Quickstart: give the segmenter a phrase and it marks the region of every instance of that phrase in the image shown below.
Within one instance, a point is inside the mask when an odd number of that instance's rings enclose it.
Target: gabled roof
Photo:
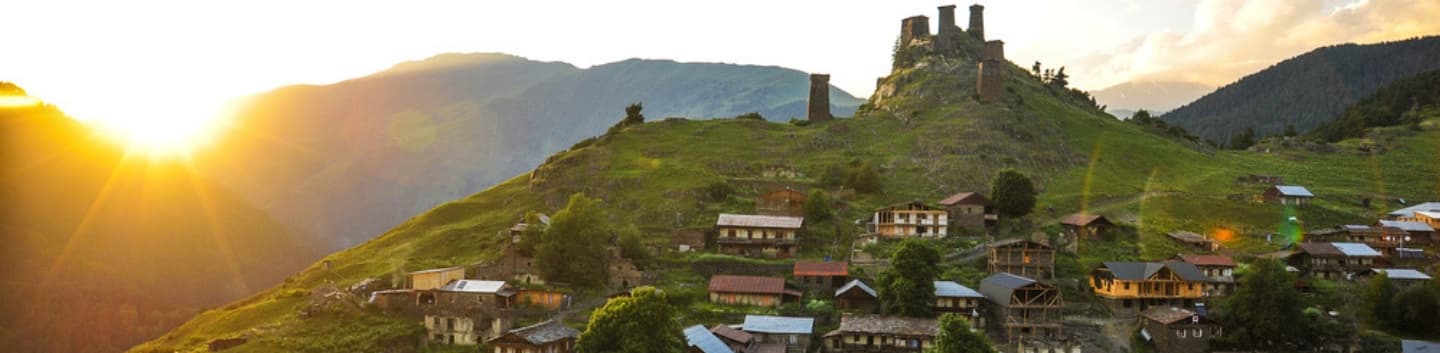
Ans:
[[[481,293],[497,293],[503,289],[507,284],[503,281],[475,280],[456,280],[446,284],[439,289],[443,291]]]
[[[1198,266],[1236,267],[1235,261],[1230,256],[1222,255],[1180,255],[1179,258],[1183,261]]]
[[[1382,255],[1379,252],[1363,243],[1342,243],[1339,242],[1335,243],[1330,243],[1345,256],[1358,257],[1378,257]]]
[[[411,272],[407,273],[410,275],[430,273],[443,272],[458,270],[462,270],[464,266],[456,266],[454,267],[442,268],[422,270],[418,271]]]
[[[1414,269],[1389,269],[1377,268],[1372,271],[1386,275],[1386,278],[1404,280],[1430,280],[1432,277],[1424,273]]]
[[[946,206],[950,206],[963,204],[970,205],[989,205],[990,201],[984,196],[975,192],[961,192],[950,196],[938,202],[939,205]]]
[[[577,338],[580,332],[557,321],[552,320],[548,320],[537,324],[511,330],[505,333],[525,340],[532,344],[540,345],[568,338]]]
[[[872,297],[878,297],[876,291],[871,288],[859,279],[855,279],[836,290],[835,295],[837,297],[848,291],[857,289],[867,294]]]
[[[1144,311],[1140,315],[1145,318],[1162,324],[1167,325],[1191,318],[1197,314],[1191,311],[1179,308],[1166,306],[1156,306]]]
[[[913,200],[894,204],[883,207],[876,210],[877,212],[882,211],[900,208],[911,207],[915,207],[924,210],[939,210],[938,208],[928,205],[919,200]]]
[[[1109,269],[1116,279],[1136,281],[1142,281],[1150,278],[1162,269],[1168,268],[1184,281],[1203,281],[1207,279],[1193,264],[1175,261],[1175,262],[1104,262],[1102,267]]]
[[[748,343],[754,338],[753,334],[736,329],[728,325],[717,325],[709,329],[711,330],[709,331],[719,337],[739,343]]]
[[[853,333],[908,336],[915,337],[933,337],[939,335],[939,326],[936,319],[916,318],[893,316],[867,315],[852,315],[846,314],[842,316],[840,325],[838,329],[825,335],[828,336]]]
[[[1297,246],[1299,251],[1314,256],[1342,256],[1343,254],[1339,249],[1329,243],[1299,243]]]
[[[982,280],[980,284],[980,292],[988,299],[992,302],[1002,305],[1008,305],[1010,302],[1010,297],[1014,290],[1037,283],[1036,280],[1007,273],[997,273]]]
[[[719,214],[716,224],[718,226],[728,226],[758,228],[797,229],[801,228],[803,224],[803,217],[775,216],[753,215],[723,214]]]
[[[796,262],[794,265],[793,276],[848,276],[848,262]]]
[[[1208,244],[1212,242],[1212,240],[1198,233],[1188,231],[1179,230],[1167,233],[1167,236],[1180,242],[1196,244]]]
[[[810,334],[813,332],[814,318],[785,317],[777,316],[753,315],[747,315],[742,326],[742,330],[753,333],[786,334]]]
[[[1104,217],[1105,216],[1081,213],[1076,213],[1068,216],[1061,220],[1061,224],[1076,226],[1087,226],[1093,223],[1106,224],[1112,224]]]
[[[1012,238],[998,241],[991,243],[989,247],[994,248],[998,248],[1005,247],[1017,244],[1026,243],[1037,246],[1045,248],[1051,248],[1051,246],[1045,243],[1028,239],[1022,238]]]
[[[953,281],[934,281],[935,293],[935,297],[968,298],[983,298],[984,296],[978,292],[970,288]]]
[[[1393,227],[1409,232],[1433,232],[1436,230],[1428,224],[1423,222],[1405,221],[1380,220],[1378,222],[1381,227]]]
[[[1304,187],[1300,186],[1281,185],[1277,185],[1272,187],[1276,189],[1280,195],[1294,197],[1314,197],[1314,194]]]
[[[1412,217],[1417,212],[1440,212],[1440,202],[1425,202],[1418,204],[1403,208],[1390,212],[1389,215],[1393,217]]]
[[[785,291],[785,284],[783,279],[772,277],[744,276],[726,275],[713,275],[709,283],[709,292],[737,293],[766,294],[783,294]]]
[[[729,347],[714,334],[702,325],[689,326],[683,330],[685,336],[689,347],[695,347],[704,353],[733,353]]]

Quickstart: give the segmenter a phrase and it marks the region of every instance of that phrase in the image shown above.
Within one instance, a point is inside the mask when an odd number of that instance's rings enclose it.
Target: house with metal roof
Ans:
[[[993,306],[989,312],[991,325],[1000,327],[1000,332],[1006,341],[1012,343],[1024,340],[1051,340],[1063,338],[1062,315],[1063,298],[1058,288],[1032,279],[1007,273],[998,273],[985,278],[981,281],[979,290]]]
[[[1233,272],[1237,265],[1232,257],[1224,255],[1178,255],[1176,259],[1195,266],[1207,278],[1204,296],[1217,296],[1226,295],[1233,291],[1235,283]]]
[[[963,229],[979,235],[987,225],[998,220],[998,216],[994,212],[992,203],[989,199],[977,192],[961,192],[952,195],[938,202],[939,206],[946,209],[952,230]]]
[[[1367,279],[1372,276],[1382,275],[1387,277],[1390,281],[1398,287],[1404,288],[1429,282],[1432,278],[1429,274],[1413,269],[1388,268],[1375,268],[1360,274],[1360,277]]]
[[[689,352],[708,353],[738,353],[734,351],[712,332],[702,325],[694,325],[684,329],[683,333],[686,339]]]
[[[1406,218],[1412,218],[1419,212],[1440,213],[1440,202],[1425,202],[1392,211],[1387,214],[1387,218],[1393,220],[1403,220]]]
[[[1196,302],[1204,298],[1205,283],[1209,280],[1195,265],[1186,262],[1172,261],[1170,262],[1105,262],[1090,272],[1089,280],[1090,287],[1096,295],[1111,300],[1114,307],[1121,310],[1145,310],[1153,306],[1168,306],[1193,307]]]
[[[1435,227],[1428,223],[1416,220],[1378,220],[1376,226],[1380,227],[1395,228],[1406,233],[1406,237],[1404,240],[1405,246],[1423,246],[1433,244],[1437,242],[1437,233]]]
[[[1354,274],[1366,271],[1375,266],[1382,260],[1380,252],[1362,243],[1349,243],[1333,242],[1331,243],[1303,243],[1297,244],[1298,253],[1288,258],[1289,264],[1301,270],[1302,276],[1333,280],[1346,279]]]
[[[789,317],[758,315],[747,315],[740,329],[754,336],[758,349],[763,351],[768,347],[774,347],[782,344],[786,353],[804,353],[813,335],[814,319],[806,317]]]
[[[793,268],[793,276],[800,286],[816,293],[827,293],[833,291],[848,281],[849,275],[849,266],[847,262],[840,261],[836,262],[795,262]]]
[[[939,325],[937,319],[871,315],[859,315],[843,314],[838,328],[824,335],[824,351],[834,353],[860,352],[869,353],[875,352],[914,353],[922,352],[933,344],[934,339],[939,333]]]
[[[574,350],[574,346],[580,332],[554,320],[549,320],[536,324],[511,330],[500,336],[487,341],[498,352],[528,352],[567,353]]]
[[[719,214],[715,226],[717,232],[716,245],[721,253],[754,257],[787,258],[795,255],[798,249],[798,233],[802,228],[805,220],[801,217],[729,214]]]
[[[757,341],[754,335],[731,326],[723,325],[716,325],[710,328],[710,332],[723,341],[733,352],[740,353],[747,353],[754,352],[757,347]]]
[[[1308,202],[1316,196],[1303,186],[1283,185],[1274,185],[1269,188],[1263,193],[1263,197],[1266,202],[1270,202],[1279,203],[1283,205],[1302,205]]]
[[[986,320],[982,313],[982,304],[985,300],[984,296],[977,291],[953,281],[934,281],[935,293],[935,301],[934,310],[941,313],[948,312],[961,314],[970,319],[972,327],[983,329]]]
[[[721,275],[713,275],[710,280],[708,289],[711,302],[736,305],[779,306],[784,302],[798,301],[802,294],[801,292],[787,288],[783,278],[770,277]]]
[[[855,310],[870,313],[876,313],[879,309],[878,293],[858,278],[847,283],[843,286],[835,291],[834,295],[837,308],[844,310]]]

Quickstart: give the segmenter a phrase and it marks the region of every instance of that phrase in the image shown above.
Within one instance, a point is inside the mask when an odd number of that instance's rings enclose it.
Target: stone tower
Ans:
[[[807,113],[807,120],[811,122],[826,121],[833,119],[830,111],[829,96],[829,74],[810,74],[810,86]]]
[[[954,5],[938,6],[939,14],[937,35],[942,36],[954,35],[959,29],[956,25],[954,14],[956,6]]]
[[[1004,69],[1006,61],[1004,57],[1003,42],[999,40],[986,41],[981,53],[981,59],[978,65],[976,90],[980,101],[988,103],[1002,101],[1004,92]]]
[[[970,5],[970,14],[968,32],[977,39],[985,41],[983,21],[983,11],[984,7],[978,4]]]
[[[914,39],[923,38],[929,36],[929,29],[928,18],[924,16],[914,16],[907,18],[902,21],[901,46],[908,46]]]

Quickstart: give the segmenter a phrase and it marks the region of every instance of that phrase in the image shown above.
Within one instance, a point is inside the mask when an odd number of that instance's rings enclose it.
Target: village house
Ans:
[[[860,280],[856,279],[851,281],[835,291],[835,300],[837,308],[844,310],[852,310],[870,313],[876,313],[879,309],[879,304],[877,292]]]
[[[410,289],[423,290],[439,288],[455,280],[463,279],[467,276],[464,267],[457,266],[447,268],[433,269],[411,272],[409,274]]]
[[[933,238],[946,236],[949,222],[946,210],[926,205],[918,200],[884,207],[876,210],[869,225],[869,233],[868,242],[873,242],[911,237]]]
[[[1263,193],[1263,197],[1266,202],[1275,203],[1279,203],[1283,205],[1302,205],[1314,198],[1314,194],[1304,187],[1300,186],[1273,185]]]
[[[1055,250],[1049,245],[1036,241],[1015,238],[999,241],[991,244],[988,249],[989,253],[987,260],[988,271],[992,273],[1011,273],[1024,277],[1044,279],[1048,279],[1052,276],[1054,269],[1054,258]]]
[[[1184,262],[1105,262],[1090,273],[1090,286],[1096,295],[1111,300],[1112,306],[1124,310],[1145,310],[1153,306],[1170,306],[1193,307],[1195,302],[1203,298],[1206,284],[1209,280],[1195,265]]]
[[[1158,352],[1177,353],[1204,353],[1209,352],[1209,340],[1218,337],[1222,334],[1222,329],[1219,324],[1194,312],[1180,308],[1164,306],[1160,306],[1151,308],[1140,313],[1141,338],[1152,343]]]
[[[1426,202],[1396,210],[1388,213],[1387,220],[1408,221],[1413,221],[1427,223],[1433,228],[1440,228],[1440,202]]]
[[[740,330],[728,325],[717,325],[710,328],[710,332],[720,339],[723,342],[735,353],[748,353],[753,352],[758,348],[758,343],[753,334]],[[781,345],[782,350],[785,345]]]
[[[494,348],[494,353],[568,353],[574,350],[575,344],[580,332],[554,320],[548,320],[537,324],[511,330],[500,336],[490,340],[489,345]]]
[[[1217,251],[1221,245],[1218,242],[1203,235],[1197,233],[1181,230],[1183,231],[1174,231],[1167,234],[1168,237],[1194,250],[1201,251]]]
[[[1406,288],[1417,285],[1421,285],[1430,281],[1432,277],[1420,271],[1413,269],[1385,268],[1377,268],[1359,273],[1360,280],[1368,280],[1371,276],[1382,275],[1387,277],[1391,283],[1400,288]]]
[[[711,302],[723,304],[774,307],[778,306],[785,302],[798,301],[802,294],[801,292],[787,289],[784,279],[771,277],[720,275],[713,275],[710,280],[708,289]]]
[[[803,224],[803,218],[798,217],[724,214],[720,214],[716,223],[717,236],[716,243],[721,253],[755,257],[788,258],[796,254],[798,245],[797,235]]]
[[[1089,239],[1098,238],[1103,231],[1114,225],[1105,216],[1081,213],[1076,213],[1068,216],[1061,220],[1062,227],[1073,237],[1080,239]]]
[[[1303,243],[1297,244],[1298,251],[1289,257],[1289,264],[1301,270],[1303,275],[1316,278],[1332,280],[1348,279],[1351,275],[1368,270],[1376,265],[1381,255],[1378,251],[1362,243]]]
[[[446,344],[463,345],[476,345],[490,338],[498,336],[510,328],[513,320],[513,290],[502,281],[455,280],[439,288],[424,290],[412,290],[407,293],[386,291],[384,299],[371,295],[377,305],[389,312],[420,317],[427,333],[425,337],[427,341]]]
[[[793,270],[793,276],[800,286],[812,292],[821,293],[830,293],[847,282],[849,274],[849,267],[847,262],[795,262]]]
[[[1395,228],[1405,232],[1407,236],[1404,240],[1405,246],[1414,246],[1416,247],[1429,245],[1436,242],[1436,231],[1434,227],[1427,223],[1422,221],[1404,220],[1379,220],[1375,226]]]
[[[788,353],[804,353],[810,342],[813,334],[814,318],[769,316],[761,315],[746,315],[740,330],[752,334],[756,343],[757,351],[768,353],[774,352],[780,347],[784,347],[783,352]]]
[[[1223,255],[1181,255],[1176,257],[1181,261],[1195,266],[1207,278],[1203,295],[1205,297],[1220,296],[1227,295],[1233,291],[1236,282],[1233,276],[1233,271],[1237,265],[1233,258]]]
[[[1397,255],[1397,249],[1404,247],[1406,241],[1411,235],[1400,228],[1378,225],[1371,226],[1363,225],[1345,225],[1341,227],[1344,238],[1329,237],[1330,240],[1334,240],[1363,243],[1379,251],[1384,255]],[[1312,239],[1318,239],[1323,237],[1312,236]]]
[[[1035,280],[1007,273],[998,273],[981,280],[979,291],[991,302],[991,326],[999,327],[1001,336],[1008,342],[1017,342],[1027,339],[1049,340],[1062,338],[1063,333],[1061,309],[1063,305],[1062,294],[1058,288]]]
[[[843,314],[838,328],[824,335],[825,339],[824,351],[832,353],[862,352],[867,353],[919,353],[931,346],[939,331],[938,321],[934,319],[891,316]]]
[[[756,212],[761,215],[799,217],[804,215],[804,205],[807,200],[807,196],[803,192],[789,188],[785,188],[765,193],[756,197],[755,204]]]
[[[733,349],[713,333],[702,325],[694,325],[684,329],[683,332],[687,342],[687,353],[744,353],[744,351],[738,351]]]
[[[536,286],[528,288],[522,288],[518,290],[514,300],[519,307],[528,308],[536,308],[546,310],[558,310],[568,306],[571,300],[570,296],[563,291]]]
[[[522,220],[507,230],[512,244],[519,244],[526,229],[531,226],[522,219]],[[550,217],[542,213],[537,215],[541,223],[540,229],[542,229],[550,224]]]
[[[951,229],[964,229],[976,235],[982,234],[987,224],[995,222],[998,218],[993,212],[993,206],[990,200],[977,192],[961,192],[950,196],[938,202],[939,206],[946,209],[949,218]]]
[[[972,327],[982,330],[985,326],[985,319],[981,312],[981,304],[985,298],[982,294],[970,288],[953,281],[934,281],[935,293],[935,300],[934,311],[944,313],[957,313],[967,317],[971,322]]]

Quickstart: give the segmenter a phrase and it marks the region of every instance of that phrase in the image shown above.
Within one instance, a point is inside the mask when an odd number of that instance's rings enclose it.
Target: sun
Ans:
[[[70,113],[78,118],[90,124],[100,132],[124,145],[128,152],[141,154],[154,158],[168,158],[187,157],[204,148],[208,147],[226,127],[224,110],[222,104],[201,101],[169,100],[137,100],[149,103],[123,102],[116,104],[81,105],[79,110]]]

